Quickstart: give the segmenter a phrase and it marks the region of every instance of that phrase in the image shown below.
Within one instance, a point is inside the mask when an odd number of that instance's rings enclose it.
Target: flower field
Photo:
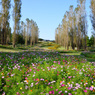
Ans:
[[[61,55],[57,52],[50,52],[32,51],[27,51],[29,52],[11,53],[0,53],[0,95],[95,95],[95,62],[86,62],[88,61],[80,56],[74,57],[76,56],[67,56]]]

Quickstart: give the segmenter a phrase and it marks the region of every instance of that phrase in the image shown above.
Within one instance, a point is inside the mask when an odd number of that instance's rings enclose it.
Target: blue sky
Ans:
[[[74,9],[77,5],[77,0],[22,0],[22,4],[21,15],[22,13],[21,21],[24,21],[25,23],[26,18],[33,19],[35,21],[36,21],[37,24],[39,28],[40,34],[39,32],[39,37],[45,39],[54,40],[55,38],[55,30],[59,24],[60,24],[65,13],[65,12],[69,10],[69,6],[72,5],[74,6]],[[87,16],[88,26],[89,24],[88,29],[88,35],[90,38],[91,34],[91,28],[92,30],[90,19],[89,17],[90,13],[90,7],[89,9],[90,4],[90,0],[86,0],[86,6]],[[12,16],[10,22],[12,23],[10,24],[12,28],[13,26],[13,21]],[[12,0],[12,4],[13,2],[13,0]],[[11,11],[12,13],[12,10]]]

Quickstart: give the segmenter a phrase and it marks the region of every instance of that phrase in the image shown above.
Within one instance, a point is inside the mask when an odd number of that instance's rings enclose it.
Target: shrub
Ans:
[[[48,49],[56,50],[56,48],[54,47],[48,47]]]
[[[56,49],[60,47],[60,45],[56,45],[54,46]]]
[[[53,44],[54,43],[50,42],[49,41],[48,46],[53,46]]]

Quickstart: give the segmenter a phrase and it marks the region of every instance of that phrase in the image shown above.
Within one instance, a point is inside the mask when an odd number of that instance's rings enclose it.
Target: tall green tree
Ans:
[[[94,39],[94,47],[95,45],[95,0],[91,0],[90,4],[91,2],[90,6],[91,10],[91,16],[90,14],[91,22],[93,27],[94,33],[93,31]]]
[[[55,41],[58,45],[58,34],[57,29],[56,27],[55,34]]]
[[[25,31],[26,33],[25,28],[25,24],[22,20],[21,23],[21,31],[24,41],[25,39],[25,33],[26,35]]]
[[[80,26],[81,36],[82,46],[84,49],[85,51],[86,49],[86,44],[87,30],[87,20],[85,6],[86,0],[79,0],[80,12]],[[80,47],[81,49],[81,46]]]
[[[62,21],[62,30],[63,34],[62,32],[63,37],[62,35],[63,39],[62,37],[63,42],[63,46],[65,46],[65,49],[66,47],[68,51],[69,47],[69,32],[68,25],[69,21],[68,23],[69,19],[69,12],[67,10]]]
[[[16,41],[17,33],[19,33],[20,27],[19,29],[20,24],[19,26],[20,22],[21,14],[21,3],[22,5],[21,0],[14,0],[14,7],[13,12],[14,26],[14,30],[12,39],[13,43],[12,41],[13,47],[15,47]]]
[[[9,34],[8,31],[10,31],[9,22],[10,16],[9,12],[11,4],[10,5],[10,0],[2,0],[1,2],[2,6],[2,10],[1,17],[0,17],[2,25],[0,26],[2,26],[1,29],[1,41],[2,45],[7,43],[9,41],[7,39],[9,38]]]
[[[26,41],[25,45],[27,46],[28,45],[29,35],[29,30],[30,26],[29,28],[30,21],[28,17],[26,20],[27,24],[27,28],[26,37]]]
[[[69,28],[68,27],[69,30],[69,34],[71,46],[74,51],[75,46],[74,45],[74,17],[73,6],[71,5],[69,9],[69,24],[68,22],[69,26],[68,24]]]

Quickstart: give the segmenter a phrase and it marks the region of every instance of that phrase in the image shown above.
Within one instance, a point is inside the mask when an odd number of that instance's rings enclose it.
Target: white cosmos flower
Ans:
[[[79,74],[84,74],[81,72],[79,72]]]

